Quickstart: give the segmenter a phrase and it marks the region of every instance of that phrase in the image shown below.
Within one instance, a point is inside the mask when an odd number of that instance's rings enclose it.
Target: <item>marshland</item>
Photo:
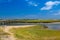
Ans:
[[[0,40],[60,40],[60,20],[37,20],[33,19],[35,20],[29,19],[31,20],[27,19],[23,19],[25,20],[19,19],[21,20],[3,20],[1,21],[0,19]]]

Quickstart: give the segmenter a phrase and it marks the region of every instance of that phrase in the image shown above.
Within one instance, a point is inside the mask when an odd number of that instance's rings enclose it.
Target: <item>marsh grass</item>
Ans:
[[[10,30],[10,31],[14,33],[15,37],[19,38],[16,40],[60,40],[60,31],[58,30],[47,30],[41,27],[44,27],[42,25],[38,25],[38,26],[29,27],[25,28],[27,27],[23,28],[14,28]],[[41,30],[41,28],[42,28],[42,29]]]

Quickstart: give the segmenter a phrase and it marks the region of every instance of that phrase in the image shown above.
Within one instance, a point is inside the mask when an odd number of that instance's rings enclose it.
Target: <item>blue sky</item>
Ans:
[[[60,19],[60,1],[58,0],[0,0],[0,18],[5,19]]]

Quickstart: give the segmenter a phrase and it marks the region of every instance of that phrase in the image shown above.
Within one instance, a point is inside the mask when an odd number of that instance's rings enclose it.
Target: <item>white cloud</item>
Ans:
[[[53,14],[56,15],[60,15],[60,13],[56,13],[58,14]]]
[[[53,12],[56,12],[51,15],[57,16],[60,15],[60,10],[56,11]]]
[[[28,4],[34,6],[38,6],[38,4],[34,2],[30,1],[29,0]]]
[[[60,1],[50,1],[46,2],[44,7],[41,8],[41,10],[48,10],[52,9],[52,7],[60,4]]]
[[[27,1],[27,2],[29,5],[37,7],[38,5],[38,3],[31,1]]]

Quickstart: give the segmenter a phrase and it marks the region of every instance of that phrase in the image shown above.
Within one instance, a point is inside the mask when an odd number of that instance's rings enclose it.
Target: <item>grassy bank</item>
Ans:
[[[24,28],[16,28],[18,29],[14,28],[10,30],[10,31],[14,33],[15,37],[17,37],[17,40],[60,40],[60,31],[56,30],[48,30],[44,27],[41,25],[39,26],[30,27]]]

